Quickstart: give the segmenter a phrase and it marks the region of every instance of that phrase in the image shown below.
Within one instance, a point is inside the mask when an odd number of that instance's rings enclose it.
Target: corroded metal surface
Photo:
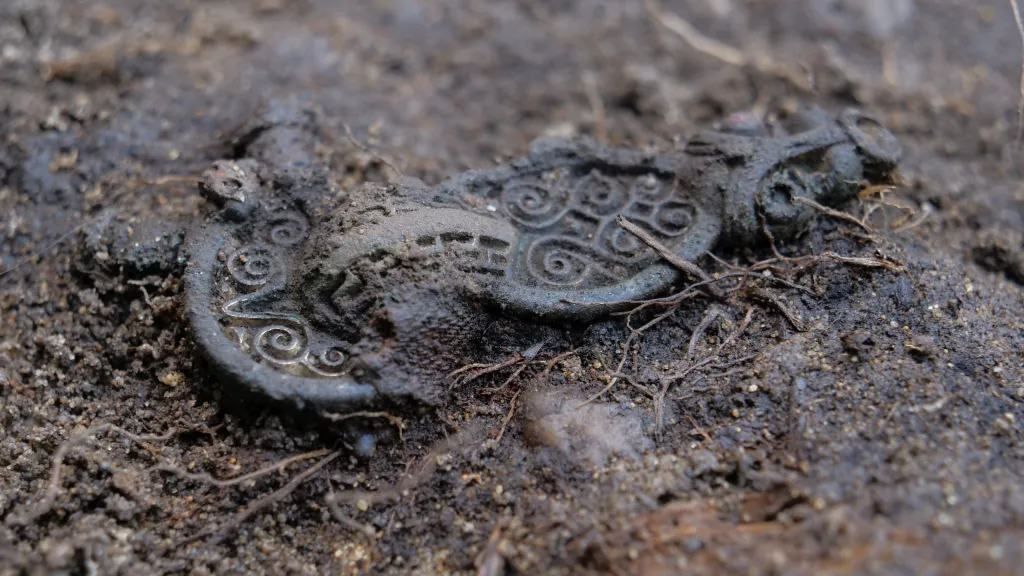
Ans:
[[[240,140],[253,159],[218,163],[205,176],[200,189],[217,208],[189,236],[188,302],[191,320],[202,351],[221,374],[251,390],[300,405],[333,410],[349,410],[382,403],[439,401],[444,377],[485,340],[485,329],[497,320],[522,333],[542,331],[546,324],[582,324],[596,320],[636,300],[660,295],[682,277],[649,246],[615,222],[624,216],[681,258],[695,262],[716,245],[749,245],[761,242],[765,226],[778,238],[794,234],[814,213],[796,197],[834,206],[852,197],[862,183],[886,177],[900,159],[900,146],[893,136],[869,118],[851,110],[834,119],[814,108],[770,127],[742,114],[690,140],[682,152],[658,154],[602,147],[590,142],[543,140],[535,143],[526,157],[491,171],[466,173],[433,188],[418,185],[366,186],[341,202],[312,157],[311,116],[290,104],[273,107]]]

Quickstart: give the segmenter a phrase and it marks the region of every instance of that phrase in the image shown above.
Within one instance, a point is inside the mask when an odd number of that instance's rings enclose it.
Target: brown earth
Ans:
[[[1000,0],[666,0],[663,5],[632,0],[155,1],[7,0],[0,9],[0,394],[0,574],[294,573],[1013,574],[1024,564],[1024,409],[1024,175],[1016,136],[1020,42],[1010,5]],[[838,253],[900,261],[902,272],[830,262],[792,278],[813,292],[777,290],[777,299],[750,300],[752,321],[717,370],[672,382],[666,405],[642,392],[688,361],[688,344],[709,303],[696,298],[622,349],[628,333],[621,317],[569,335],[577,348],[546,374],[538,364],[497,394],[483,393],[512,374],[507,369],[462,387],[441,411],[402,418],[403,433],[364,461],[339,442],[336,430],[269,407],[231,403],[196,362],[181,306],[181,234],[203,209],[195,181],[214,160],[233,156],[231,136],[268,98],[307,94],[318,107],[320,151],[342,191],[397,176],[377,155],[427,183],[522,154],[535,137],[589,135],[615,144],[669,150],[727,112],[789,110],[799,103],[866,108],[898,135],[907,150],[902,185],[886,198],[914,210],[909,221],[898,207],[875,212],[876,239],[845,222],[820,217],[785,253]],[[703,354],[740,326],[747,301],[736,300],[696,343]],[[230,478],[317,449],[316,455],[252,480],[221,486],[179,472]],[[236,527],[228,522],[292,479],[305,480]],[[679,33],[679,17],[725,45],[688,43]],[[771,255],[764,246],[719,256],[743,266]],[[622,357],[622,379],[595,403],[576,407],[606,386]],[[64,459],[50,506],[45,496],[57,450]],[[515,346],[469,361],[501,361]],[[335,448],[341,455],[315,471],[326,451]],[[846,208],[858,216],[877,196]],[[541,350],[538,361],[573,350]]]

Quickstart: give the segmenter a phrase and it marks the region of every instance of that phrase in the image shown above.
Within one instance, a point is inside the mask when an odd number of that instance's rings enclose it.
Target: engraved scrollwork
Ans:
[[[607,216],[616,213],[627,205],[630,199],[625,189],[618,181],[602,174],[596,169],[576,183],[573,196],[575,204],[581,209],[599,216]]]
[[[342,367],[346,359],[345,354],[339,349],[335,347],[330,347],[323,350],[311,359],[315,362],[307,364],[307,367],[321,375],[328,376],[336,374]]]
[[[660,234],[670,237],[678,236],[686,232],[696,217],[696,209],[691,203],[675,200],[671,200],[659,206],[653,217],[651,223]]]
[[[272,251],[265,247],[257,245],[247,247],[236,251],[228,257],[226,266],[229,274],[237,283],[250,288],[265,285],[271,275],[280,270]]]
[[[614,254],[624,256],[628,258],[634,258],[644,251],[646,247],[632,234],[625,230],[616,226],[610,230],[610,235],[608,239],[608,246]]]
[[[563,216],[570,201],[570,195],[568,191],[558,186],[539,181],[515,181],[505,186],[501,194],[501,204],[505,213],[517,223],[527,227],[542,228],[549,226],[555,223]]]
[[[564,287],[578,287],[595,281],[599,283],[620,280],[619,276],[598,263],[600,256],[589,246],[583,245],[564,238],[549,237],[537,241],[529,248],[526,258],[526,263],[531,276],[548,285]]]
[[[271,222],[271,227],[269,235],[272,243],[278,246],[289,247],[296,246],[306,239],[309,229],[309,225],[306,219],[294,213],[285,213],[274,218]]]
[[[264,305],[263,300],[276,289],[271,280],[283,272],[279,257],[271,247],[258,244],[238,249],[228,257],[225,266],[228,275],[233,282],[249,291],[228,300],[222,307],[223,314],[231,320],[241,345],[245,346],[247,337],[251,336],[250,348],[259,359],[280,366],[301,367],[316,375],[327,377],[339,376],[342,372],[346,356],[336,347],[329,347],[319,352],[312,351],[312,335],[308,323],[298,315],[283,312],[255,311],[249,309]],[[291,225],[302,220],[294,219],[287,222]],[[286,239],[292,238],[285,235],[278,237]]]
[[[636,178],[633,183],[630,193],[632,197],[638,200],[649,202],[655,202],[662,201],[671,196],[674,190],[674,186],[667,185],[664,181],[653,174],[645,174]]]
[[[300,335],[297,327],[274,324],[264,327],[257,331],[253,339],[255,348],[260,356],[273,362],[283,364],[294,362],[300,355],[304,347],[303,341],[307,339]]]
[[[593,287],[613,284],[623,279],[623,274],[633,274],[654,257],[654,252],[633,235],[620,228],[615,221],[616,216],[623,214],[671,248],[683,240],[698,215],[696,206],[680,195],[676,181],[656,172],[617,174],[597,167],[562,174],[557,178],[516,179],[502,189],[502,210],[528,234],[537,234],[530,241],[528,251],[521,252],[513,269],[524,273],[523,281],[561,287]]]

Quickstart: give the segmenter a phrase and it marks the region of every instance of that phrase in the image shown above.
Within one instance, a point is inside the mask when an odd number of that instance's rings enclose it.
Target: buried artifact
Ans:
[[[300,112],[267,114],[246,139],[248,160],[218,162],[204,177],[200,189],[216,208],[188,236],[187,300],[189,317],[201,351],[219,375],[261,395],[322,411],[354,411],[415,401],[428,404],[440,400],[447,374],[470,358],[485,357],[496,346],[561,325],[590,323],[635,301],[660,295],[681,279],[682,273],[616,220],[623,216],[680,258],[693,262],[717,245],[751,245],[762,242],[764,226],[777,237],[795,234],[815,213],[794,197],[834,206],[853,197],[863,182],[886,179],[901,157],[896,139],[875,121],[853,110],[834,118],[812,108],[771,127],[742,114],[690,140],[681,152],[658,154],[603,147],[590,142],[547,140],[535,141],[526,157],[494,170],[465,173],[433,188],[419,184],[367,185],[341,200],[331,188],[325,169],[311,160],[311,118]]]

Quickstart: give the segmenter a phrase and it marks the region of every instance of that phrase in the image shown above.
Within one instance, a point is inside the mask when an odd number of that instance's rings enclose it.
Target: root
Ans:
[[[580,350],[577,348],[565,353],[558,355],[543,363],[545,367],[540,374],[547,375],[554,367],[558,363],[576,354]]]
[[[323,416],[334,422],[342,421],[354,418],[380,418],[385,419],[397,429],[400,440],[404,441],[403,433],[407,426],[403,419],[387,412],[374,412],[361,411],[341,414],[328,412],[322,412]]]
[[[478,556],[475,561],[477,569],[477,576],[499,576],[505,573],[505,559],[500,550],[500,545],[502,541],[502,532],[509,526],[509,520],[506,518],[501,518],[495,525],[488,539],[486,548]]]
[[[684,378],[697,371],[710,367],[745,331],[752,319],[753,308],[748,307],[742,320],[723,342],[710,353],[697,360],[691,362],[678,373],[661,377],[662,386],[655,400],[656,427],[659,433],[663,424],[664,406],[667,395],[673,383]],[[741,359],[742,362],[753,358],[752,357]]]
[[[758,288],[754,290],[754,294],[761,299],[771,304],[781,313],[797,332],[805,332],[808,330],[806,326],[788,307],[776,293],[764,288]]]
[[[95,435],[105,431],[117,432],[148,450],[154,450],[145,443],[167,441],[179,432],[175,428],[162,435],[142,436],[133,434],[115,425],[107,423],[92,427],[71,438],[59,446],[54,455],[51,470],[50,479],[42,497],[32,510],[19,515],[15,514],[9,515],[5,522],[6,526],[25,526],[33,523],[52,509],[60,490],[62,464],[69,451],[76,446],[86,442]]]
[[[153,471],[168,472],[186,480],[198,482],[222,488],[230,487],[263,477],[276,471],[283,471],[288,465],[308,459],[323,456],[331,452],[327,450],[318,450],[290,457],[250,473],[224,480],[217,479],[208,474],[194,474],[175,466],[165,465],[158,465],[147,469],[147,471]]]
[[[466,384],[488,374],[494,373],[506,368],[517,365],[523,360],[521,355],[518,354],[502,362],[490,364],[482,363],[469,364],[451,372],[448,376],[452,378],[468,373],[467,375],[461,378],[455,378],[449,388],[449,391],[458,386]]]
[[[616,375],[612,377],[607,385],[601,390],[577,406],[576,409],[580,409],[592,403],[597,400],[614,387],[620,378]],[[622,372],[622,369],[628,357],[628,351],[634,339],[640,332],[632,332],[627,338],[624,344],[623,354],[615,371],[618,374]]]
[[[865,207],[864,212],[859,220],[866,228],[869,218],[877,211],[886,208],[893,208],[904,213],[903,217],[895,223],[889,224],[887,213],[884,229],[897,234],[909,229],[917,227],[929,217],[933,209],[927,202],[920,210],[907,205],[889,200],[886,195],[897,188],[893,185],[881,185],[867,186],[858,193],[858,199],[862,201],[868,201]],[[874,239],[875,229],[865,228]]]
[[[807,332],[808,326],[769,285],[777,285],[817,297],[815,290],[796,281],[801,273],[825,263],[871,268],[878,268],[897,273],[905,272],[903,264],[875,250],[875,257],[845,256],[829,251],[819,254],[792,257],[784,256],[778,249],[771,231],[759,206],[757,212],[763,234],[768,239],[773,256],[745,267],[731,264],[712,254],[708,255],[728,271],[710,276],[695,264],[678,257],[644,230],[620,216],[617,220],[618,225],[651,247],[669,263],[698,281],[671,296],[638,301],[621,301],[602,304],[611,305],[634,304],[633,308],[615,315],[626,316],[629,334],[622,345],[624,350],[615,370],[606,372],[611,377],[606,386],[577,407],[581,408],[604,396],[622,379],[628,380],[638,389],[652,396],[658,434],[663,426],[666,399],[673,386],[682,379],[693,378],[693,383],[710,378],[721,378],[737,373],[729,368],[754,360],[757,354],[722,362],[722,356],[745,333],[753,318],[753,308],[748,306],[738,326],[712,351],[702,356],[698,355],[699,344],[714,321],[725,313],[719,306],[710,305],[691,335],[686,352],[686,363],[674,373],[660,377],[660,390],[652,391],[633,382],[623,371],[631,347],[644,332],[677,312],[684,301],[705,295],[731,308],[750,298],[760,300],[775,308],[797,332]],[[875,237],[876,231],[863,219],[822,205],[812,200],[794,198],[795,203],[806,205],[826,215],[851,224]],[[635,330],[631,324],[635,314],[654,307],[665,308],[664,312]],[[885,193],[892,190],[891,185],[864,188],[859,195],[862,200],[878,195],[878,205],[891,205],[884,198]]]
[[[71,449],[87,442],[102,432],[116,432],[154,454],[160,451],[150,446],[148,442],[165,442],[180,432],[175,428],[161,435],[136,435],[110,423],[92,427],[72,437],[59,446],[54,454],[49,482],[40,499],[29,511],[11,514],[4,522],[8,527],[26,526],[34,523],[52,510],[60,491],[63,463]],[[194,474],[176,466],[164,464],[147,468],[145,472],[158,471],[171,473],[186,480],[198,482],[222,488],[230,487],[265,476],[297,462],[330,454],[329,450],[319,450],[290,457],[250,473],[224,480],[214,478],[208,474]],[[183,541],[178,545],[184,545],[211,535],[224,534],[235,529],[253,515],[285,497],[313,474],[338,456],[336,452],[295,477],[283,488],[258,501],[219,528],[203,531]]]
[[[612,316],[631,316],[648,307],[658,305],[671,305],[678,304],[687,299],[692,298],[698,295],[697,290],[730,278],[740,277],[744,275],[739,273],[720,275],[710,279],[688,285],[682,292],[666,297],[643,300],[621,300],[602,302],[590,302],[578,301],[566,298],[561,299],[562,302],[586,306],[617,306],[627,304],[637,305],[637,308],[623,312],[613,312]]]
[[[891,272],[897,273],[901,273],[905,272],[905,268],[900,262],[887,258],[854,257],[838,255],[828,250],[819,257],[822,259],[852,265],[870,268],[883,268]]]
[[[289,481],[286,485],[274,492],[254,502],[244,510],[219,527],[207,529],[185,539],[178,543],[175,547],[181,547],[208,537],[214,537],[218,539],[234,531],[252,517],[264,509],[282,500],[293,492],[308,479],[342,454],[335,451]]]
[[[667,311],[656,317],[639,328],[635,329],[630,326],[632,315],[627,318],[627,328],[630,332],[623,346],[623,351],[622,356],[615,371],[611,374],[611,378],[608,384],[601,390],[579,405],[577,410],[597,400],[606,393],[611,390],[618,381],[623,378],[622,374],[622,370],[628,356],[630,347],[635,339],[643,335],[644,332],[656,325],[665,319],[675,314],[679,306],[678,302],[670,306]],[[641,386],[634,384],[642,391],[650,395],[652,393]],[[645,306],[643,304],[634,310],[634,314]]]
[[[606,112],[598,88],[595,76],[592,72],[588,71],[582,74],[582,81],[594,118],[596,140],[602,144],[606,144],[608,139],[606,120]]]
[[[45,247],[21,262],[8,269],[0,270],[0,280],[31,263],[35,263],[82,230],[98,222],[109,214],[101,213],[86,220],[58,238]],[[122,191],[109,199],[110,205],[115,206],[120,201],[121,197],[129,191],[145,185],[161,185],[180,182],[194,184],[195,177],[187,176],[168,175],[154,179],[132,180],[120,183]],[[95,190],[101,190],[101,182],[97,182]],[[90,194],[86,194],[87,200]]]
[[[41,250],[20,263],[12,267],[5,270],[0,270],[0,279],[19,270],[27,264],[35,262],[50,252],[63,243],[72,236],[91,224],[98,220],[98,218],[93,218],[80,224],[45,247]]]
[[[1019,148],[1021,140],[1024,135],[1024,61],[1022,59],[1020,85],[1020,96],[1017,113],[1017,124],[1014,143],[1013,144],[1014,148]],[[1017,28],[1021,37],[1022,47],[1022,51],[1024,51],[1024,21],[1017,0],[1008,0],[1012,9]]]
[[[382,164],[393,170],[399,177],[405,177],[405,173],[393,163],[374,151],[364,144],[356,139],[353,135],[351,129],[347,123],[343,125],[348,141],[357,148],[370,156]]]
[[[675,15],[664,13],[654,0],[649,0],[644,4],[651,15],[666,28],[676,34],[694,49],[704,54],[731,65],[741,67],[749,64],[747,55],[738,49],[704,35],[689,22]]]
[[[480,391],[484,394],[494,394],[503,390],[523,373],[530,364],[526,362],[522,362],[520,366],[501,384],[495,387],[487,388]]]
[[[466,365],[449,373],[448,377],[454,379],[448,390],[450,391],[456,387],[467,384],[485,375],[497,372],[506,368],[522,364],[503,384],[495,388],[486,389],[485,392],[492,393],[502,390],[522,373],[528,365],[535,364],[534,360],[547,342],[544,340],[502,362],[490,364],[482,363],[475,363]]]
[[[795,330],[802,332],[807,330],[806,326],[782,301],[776,294],[762,287],[749,288],[747,284],[752,281],[775,283],[813,295],[813,290],[775,275],[762,274],[781,264],[789,265],[789,273],[829,261],[850,265],[874,268],[884,268],[891,271],[903,272],[902,264],[889,259],[842,256],[831,252],[794,258],[785,257],[776,252],[777,257],[759,262],[746,268],[741,268],[724,263],[734,271],[692,284],[676,295],[636,302],[624,301],[616,303],[637,303],[634,308],[621,314],[627,316],[627,328],[631,332],[624,343],[625,349],[621,358],[607,385],[578,406],[578,409],[598,400],[613,388],[623,377],[622,373],[628,354],[629,347],[647,330],[675,313],[683,301],[700,296],[699,288],[730,280],[740,279],[739,285],[724,292],[725,296],[733,297],[749,293],[766,301],[780,311]],[[720,312],[716,313],[712,307],[692,334],[687,351],[690,358],[695,357],[697,345],[701,337]],[[630,324],[635,314],[654,306],[667,307],[666,311],[639,328],[633,329]],[[749,323],[750,315],[748,310],[743,328]],[[663,401],[666,390],[655,397]],[[730,298],[729,303],[735,303],[734,299]],[[735,333],[730,337],[734,338],[739,335]],[[643,387],[637,386],[641,390],[647,392]]]
[[[509,423],[514,415],[516,407],[516,402],[522,390],[516,392],[511,401],[509,406],[508,413],[504,419],[498,434],[494,441],[497,445],[501,440]]]
[[[905,224],[896,227],[893,232],[897,234],[916,228],[922,224],[934,213],[934,210],[929,203],[925,203],[922,210],[918,216]]]
[[[436,466],[438,456],[472,444],[480,443],[484,438],[486,430],[482,424],[478,423],[467,428],[442,441],[436,443],[422,459],[423,463],[417,471],[411,475],[407,473],[397,482],[390,486],[373,491],[365,490],[349,490],[336,493],[334,499],[336,503],[351,502],[361,502],[368,507],[379,503],[401,498],[404,492],[420,485],[432,476]]]
[[[722,315],[722,311],[716,307],[709,308],[704,317],[698,326],[693,332],[688,347],[688,357],[693,358],[696,353],[696,348],[699,340],[704,333],[709,328],[713,321]]]
[[[793,196],[791,200],[797,204],[805,205],[834,218],[856,225],[870,234],[874,234],[875,230],[871,227],[850,214],[824,206],[808,198]]]
[[[692,24],[679,16],[664,12],[655,0],[645,0],[645,6],[652,19],[675,34],[695,50],[729,65],[744,68],[751,68],[759,72],[783,79],[799,90],[809,93],[814,92],[814,84],[809,74],[804,74],[773,61],[770,55],[761,53],[751,55],[739,49],[704,35]]]
[[[372,539],[376,537],[376,532],[373,527],[356,521],[343,513],[338,503],[338,499],[333,487],[333,483],[327,477],[328,493],[325,499],[325,503],[334,519],[345,526]]]

